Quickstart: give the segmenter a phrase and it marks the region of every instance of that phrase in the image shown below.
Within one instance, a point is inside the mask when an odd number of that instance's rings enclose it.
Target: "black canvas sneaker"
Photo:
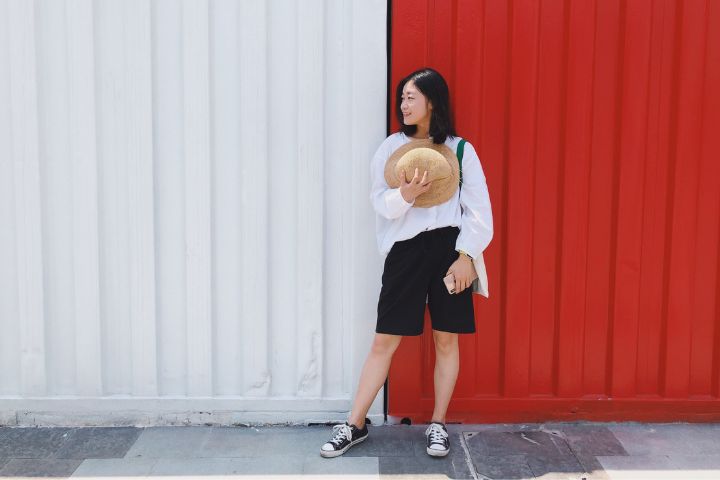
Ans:
[[[339,456],[343,454],[354,445],[364,441],[368,436],[367,423],[360,429],[354,425],[349,425],[347,421],[346,423],[333,426],[333,431],[331,439],[321,447],[320,453],[322,457],[330,458]]]
[[[426,451],[430,456],[441,457],[446,456],[449,452],[449,436],[445,425],[439,422],[433,422],[428,427],[425,432],[427,442],[426,443]]]

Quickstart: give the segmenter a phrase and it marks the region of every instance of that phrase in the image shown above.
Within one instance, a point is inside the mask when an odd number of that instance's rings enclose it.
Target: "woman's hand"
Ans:
[[[430,188],[432,182],[427,182],[427,170],[420,179],[418,169],[416,167],[414,176],[410,182],[406,182],[405,175],[402,174],[400,191],[404,200],[409,203],[413,203],[416,198],[423,193],[427,192]]]
[[[463,254],[460,254],[459,258],[451,265],[446,274],[453,273],[455,278],[455,293],[458,294],[470,286],[474,280],[478,277],[471,259],[467,256]]]

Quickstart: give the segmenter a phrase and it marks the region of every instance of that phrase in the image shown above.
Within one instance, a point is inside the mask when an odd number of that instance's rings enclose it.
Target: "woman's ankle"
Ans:
[[[348,420],[348,423],[351,425],[355,425],[358,429],[362,429],[364,427],[365,423],[364,421],[358,421]]]

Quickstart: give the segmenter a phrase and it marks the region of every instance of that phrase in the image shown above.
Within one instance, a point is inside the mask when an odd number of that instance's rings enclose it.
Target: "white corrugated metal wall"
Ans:
[[[0,385],[0,423],[21,424],[268,422],[344,419],[373,333],[382,260],[374,244],[374,216],[368,199],[370,158],[385,134],[386,82],[386,1],[316,0],[0,0]],[[370,413],[382,414],[380,395]]]

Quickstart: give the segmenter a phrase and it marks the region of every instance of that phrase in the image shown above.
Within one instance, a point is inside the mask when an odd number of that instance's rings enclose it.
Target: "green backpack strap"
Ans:
[[[466,141],[465,139],[461,139],[457,147],[457,156],[459,164],[459,186],[461,189],[462,185],[462,161],[464,150],[464,148]]]

